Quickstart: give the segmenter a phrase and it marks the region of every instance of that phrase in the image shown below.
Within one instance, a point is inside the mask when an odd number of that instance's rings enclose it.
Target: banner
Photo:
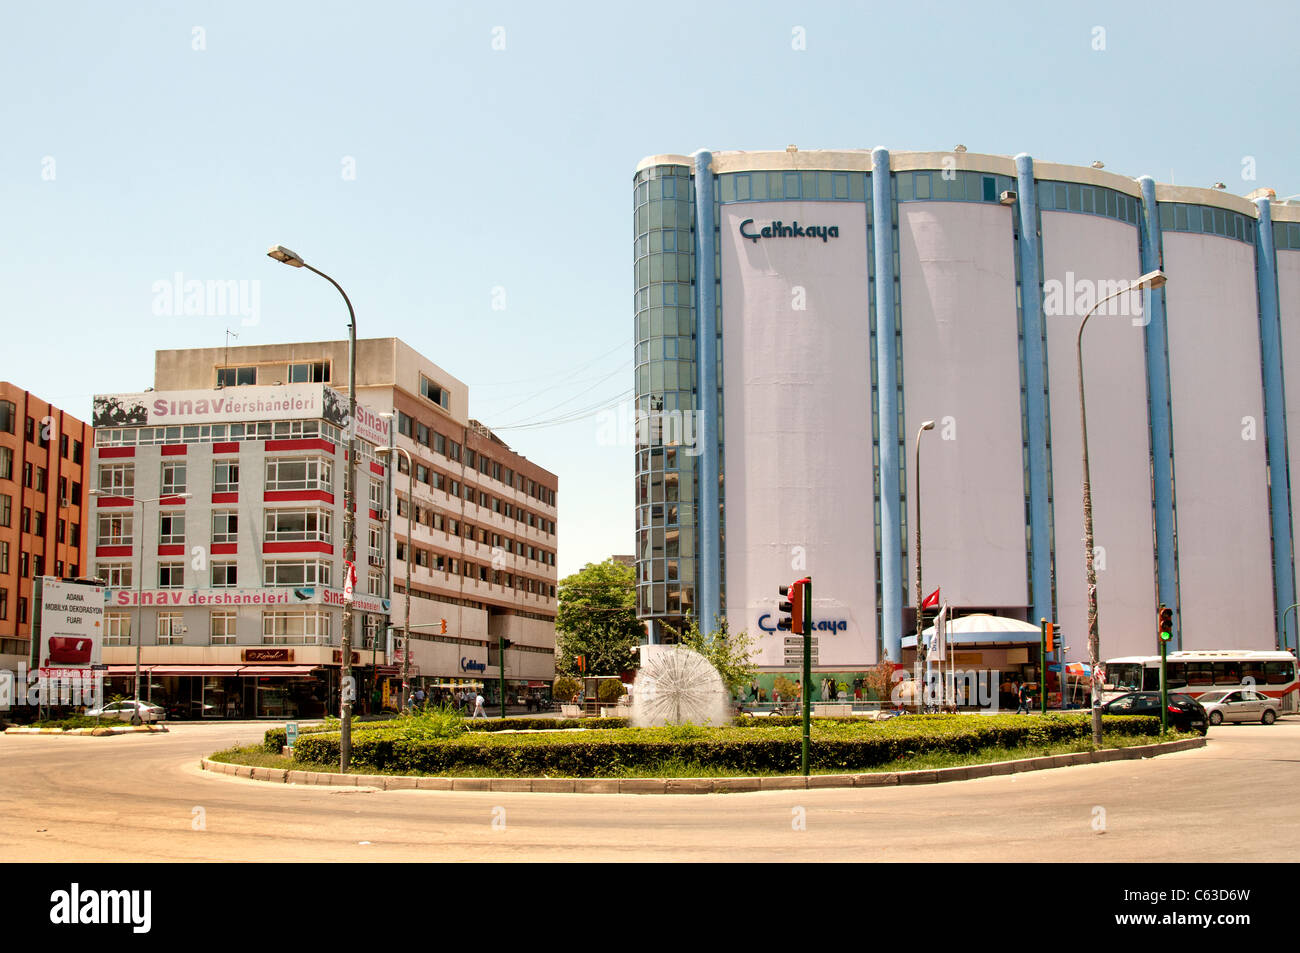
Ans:
[[[104,604],[103,587],[82,583],[64,582],[55,577],[41,577],[41,592],[38,605],[40,637],[38,659],[40,677],[80,677],[92,666],[102,663],[102,643]]]

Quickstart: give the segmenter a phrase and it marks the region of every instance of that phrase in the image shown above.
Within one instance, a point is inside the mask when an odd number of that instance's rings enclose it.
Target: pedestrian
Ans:
[[[1020,683],[1017,687],[1017,695],[1018,703],[1017,714],[1029,714],[1030,693],[1026,683]]]
[[[472,717],[477,718],[481,717],[485,719],[487,718],[484,707],[485,700],[482,694],[478,693],[475,698],[475,702],[474,711]]]

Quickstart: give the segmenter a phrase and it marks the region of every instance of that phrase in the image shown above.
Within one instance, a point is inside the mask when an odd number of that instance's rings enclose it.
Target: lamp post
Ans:
[[[349,574],[349,566],[355,568],[356,556],[355,548],[356,520],[355,508],[357,447],[356,442],[356,335],[355,312],[348,297],[340,285],[331,277],[306,263],[300,256],[281,245],[273,245],[267,253],[269,257],[295,268],[305,268],[330,282],[341,294],[349,310],[349,376],[348,380],[349,420],[344,523],[345,527],[345,576]],[[351,600],[345,600],[342,614],[340,720],[340,771],[346,773],[350,760],[352,711],[355,689],[353,681],[351,659],[353,614]]]
[[[192,495],[188,492],[173,494],[157,498],[139,499],[118,494],[103,493],[99,488],[91,488],[89,495],[105,498],[130,500],[133,512],[136,502],[141,505],[139,538],[139,553],[136,592],[136,651],[134,681],[134,709],[131,720],[133,724],[139,724],[140,680],[141,657],[143,633],[142,604],[143,571],[144,557],[144,505],[148,503],[159,503],[165,499],[187,499]],[[133,541],[137,536],[133,529]]]
[[[1082,334],[1089,319],[1104,303],[1121,295],[1141,290],[1158,288],[1166,283],[1167,277],[1162,270],[1158,269],[1140,276],[1128,287],[1115,292],[1099,300],[1085,315],[1080,323],[1076,339],[1076,347],[1082,446],[1082,480],[1088,608],[1088,642],[1089,648],[1093,743],[1098,748],[1101,744],[1101,723],[1099,661],[1099,635],[1091,494],[1082,347]]]
[[[407,461],[408,471],[407,549],[405,555],[405,601],[403,639],[402,695],[400,710],[405,711],[409,696],[409,671],[411,650],[410,634],[411,563],[413,556],[413,537],[412,528],[414,497],[414,468],[411,454],[402,447],[382,447],[376,449],[376,453],[391,455],[395,452],[403,455]],[[380,416],[391,418],[393,414],[381,414]],[[389,569],[391,575],[391,563]]]
[[[929,420],[923,422],[918,429],[915,444],[915,451],[916,545],[916,571],[915,576],[917,613],[916,624],[916,673],[917,685],[920,686],[928,654],[924,645],[922,635],[923,625],[922,594],[921,499],[920,445],[923,432],[934,429],[935,421]],[[922,693],[918,700],[918,711],[923,711],[925,687],[922,687]]]

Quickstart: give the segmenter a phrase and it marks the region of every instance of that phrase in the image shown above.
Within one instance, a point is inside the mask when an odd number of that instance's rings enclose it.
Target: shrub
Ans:
[[[608,703],[613,702],[627,694],[626,688],[621,680],[611,679],[604,679],[599,683],[598,692],[597,691],[599,701]]]
[[[796,695],[797,689],[794,682],[782,675],[778,675],[774,680],[773,689],[774,693],[778,693],[783,701],[793,700]]]
[[[581,684],[577,679],[570,676],[559,676],[553,684],[552,697],[560,701],[569,702],[574,700],[581,688]]]

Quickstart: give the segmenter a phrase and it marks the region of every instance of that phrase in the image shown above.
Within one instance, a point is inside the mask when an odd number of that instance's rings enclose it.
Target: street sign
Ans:
[[[286,722],[286,742],[288,747],[292,749],[295,745],[298,734],[298,724],[295,722]]]
[[[784,643],[787,650],[796,648],[802,653],[803,641],[803,637],[784,637]],[[811,639],[811,644],[815,652],[818,646],[818,638],[815,637]]]

